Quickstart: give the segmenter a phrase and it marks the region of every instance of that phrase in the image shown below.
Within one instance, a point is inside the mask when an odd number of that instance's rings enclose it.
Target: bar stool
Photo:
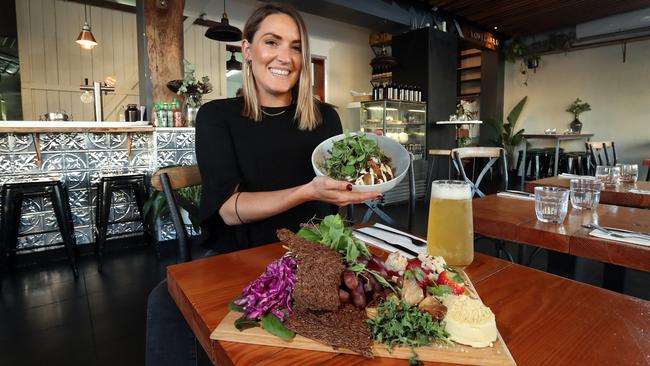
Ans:
[[[76,261],[76,239],[74,233],[74,228],[67,189],[60,179],[52,178],[38,178],[27,181],[18,180],[6,183],[2,186],[1,197],[4,203],[0,223],[2,234],[0,242],[0,269],[4,270],[7,266],[7,258],[9,254],[9,261],[13,263],[15,256],[18,251],[17,246],[18,238],[26,235],[19,232],[23,199],[27,197],[50,197],[52,204],[52,208],[57,220],[59,230],[47,230],[35,233],[29,233],[29,235],[48,233],[59,231],[61,235],[75,278],[79,277]],[[59,243],[46,246],[59,246]]]
[[[126,173],[128,174],[110,175],[102,176],[97,184],[97,196],[95,212],[95,249],[98,259],[98,271],[102,273],[102,264],[104,253],[104,249],[107,239],[123,235],[123,233],[112,234],[108,235],[108,226],[114,224],[141,221],[145,237],[149,242],[150,234],[149,226],[144,217],[143,208],[146,195],[145,175],[137,173]],[[109,215],[111,211],[113,192],[121,189],[127,189],[133,192],[138,210],[139,218],[123,219],[110,221]]]
[[[526,177],[530,167],[530,178],[537,179],[548,177],[550,172],[554,170],[554,161],[553,157],[555,152],[554,148],[540,148],[536,149],[527,149],[526,160],[523,172],[524,177]],[[521,166],[522,162],[523,151],[519,151],[516,164],[516,171],[518,171]],[[560,153],[562,153],[564,149],[560,149]]]

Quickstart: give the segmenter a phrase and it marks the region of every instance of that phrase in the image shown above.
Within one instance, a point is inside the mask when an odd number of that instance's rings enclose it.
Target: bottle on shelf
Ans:
[[[173,101],[172,106],[173,122],[173,126],[176,127],[184,127],[183,121],[183,117],[179,102],[174,98]]]
[[[168,107],[166,102],[165,102],[161,104],[161,108],[159,111],[160,122],[160,127],[169,127],[168,120],[167,109]]]
[[[378,100],[384,99],[384,88],[383,84],[380,84],[378,87]]]

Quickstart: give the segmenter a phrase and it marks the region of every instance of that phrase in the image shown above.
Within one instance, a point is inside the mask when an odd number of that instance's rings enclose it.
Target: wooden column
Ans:
[[[175,98],[180,99],[178,95],[169,90],[166,86],[169,81],[183,79],[184,72],[183,65],[184,52],[183,39],[183,13],[185,0],[144,0],[144,11],[146,42],[148,56],[149,76],[151,81],[153,102],[164,101],[170,101]]]

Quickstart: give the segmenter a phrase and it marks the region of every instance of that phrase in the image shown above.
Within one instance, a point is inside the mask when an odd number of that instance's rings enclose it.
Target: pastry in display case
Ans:
[[[426,147],[426,102],[420,102],[389,100],[377,100],[371,101],[361,102],[360,115],[360,123],[361,131],[373,133],[391,138],[403,145],[407,150],[413,154],[415,160],[424,159]]]

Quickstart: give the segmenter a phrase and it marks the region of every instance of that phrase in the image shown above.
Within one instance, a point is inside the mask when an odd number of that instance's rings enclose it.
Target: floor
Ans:
[[[14,270],[4,278],[0,286],[2,292],[0,298],[0,365],[38,366],[75,365],[144,365],[146,303],[148,292],[164,277],[164,267],[175,259],[173,253],[162,253],[160,261],[150,247],[141,247],[112,252],[106,256],[103,275],[96,271],[96,262],[92,256],[82,257],[80,265],[80,277],[75,280],[65,261]],[[628,270],[624,292],[650,301],[650,274]],[[577,280],[599,286],[602,280],[602,263],[580,260],[577,265]],[[418,204],[412,232],[422,235],[426,232],[426,207]],[[386,209],[389,215],[400,218],[399,223],[406,226],[405,206],[394,206]],[[477,251],[494,255],[494,245],[485,239],[476,245]],[[545,269],[547,260],[546,252],[542,252],[531,265],[536,268]],[[516,246],[509,244],[510,253],[516,253]],[[359,208],[354,216],[363,214]]]

